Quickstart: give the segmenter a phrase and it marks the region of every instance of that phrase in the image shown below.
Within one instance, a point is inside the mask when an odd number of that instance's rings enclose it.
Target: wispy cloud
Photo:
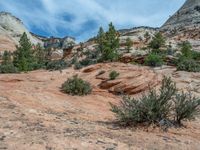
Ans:
[[[143,25],[157,27],[162,25],[168,17],[168,16],[173,14],[184,2],[186,0],[168,0],[166,1],[160,0],[106,0],[43,0],[0,0],[0,10],[4,11],[8,11],[20,18],[29,29],[33,32],[40,34],[59,36],[66,36],[64,35],[75,36],[79,40],[85,40],[96,33],[99,26],[106,27],[108,23],[112,21],[118,28],[126,28]]]

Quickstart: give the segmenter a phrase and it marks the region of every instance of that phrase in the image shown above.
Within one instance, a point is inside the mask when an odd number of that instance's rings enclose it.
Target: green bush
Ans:
[[[83,80],[76,75],[77,76],[73,76],[75,77],[69,79],[64,83],[62,84],[62,88],[63,92],[64,92],[71,95],[76,95],[81,96],[90,94],[92,90],[92,88],[90,84],[90,83],[87,82]]]
[[[119,73],[115,71],[111,71],[113,72],[110,72],[109,76],[110,80],[115,80],[119,75]]]
[[[162,82],[162,85],[159,91],[160,92],[156,92],[156,89],[150,89],[148,93],[143,95],[140,99],[130,98],[129,96],[125,96],[122,100],[120,106],[111,104],[111,111],[115,114],[119,121],[126,125],[136,125],[141,123],[145,123],[149,124],[153,123],[159,125],[160,121],[167,120],[172,123],[180,125],[182,120],[186,119],[190,119],[194,117],[197,112],[199,112],[200,100],[197,100],[197,98],[189,98],[184,95],[185,94],[178,95],[178,92],[175,83],[172,82],[170,78],[165,77]]]
[[[7,64],[5,65],[0,65],[0,73],[18,73],[18,71],[16,67],[12,64]]]
[[[185,119],[191,120],[189,119],[194,119],[194,118],[200,111],[200,109],[198,108],[200,105],[200,98],[198,101],[197,98],[192,96],[191,93],[183,93],[183,92],[180,94],[176,94],[176,97],[174,101],[175,111],[175,121],[179,124],[181,124],[181,121]]]
[[[74,65],[74,69],[77,70],[82,69],[80,68],[84,68],[83,67],[80,62],[76,62]]]
[[[145,59],[145,64],[149,66],[155,67],[162,66],[164,63],[162,57],[157,54],[153,53],[150,53]]]
[[[16,67],[14,65],[12,61],[12,56],[11,52],[5,51],[2,58],[2,63],[0,65],[0,73],[17,73],[18,71]]]
[[[60,70],[65,69],[70,66],[70,64],[63,60],[55,60],[47,62],[46,67],[47,70]]]
[[[177,70],[181,71],[196,72],[200,72],[200,63],[199,63],[196,61],[192,59],[182,58],[184,59],[180,59],[177,65]]]
[[[152,40],[149,44],[148,47],[151,49],[159,49],[164,46],[165,46],[166,41],[165,40],[165,39],[162,35],[161,33],[156,33]]]

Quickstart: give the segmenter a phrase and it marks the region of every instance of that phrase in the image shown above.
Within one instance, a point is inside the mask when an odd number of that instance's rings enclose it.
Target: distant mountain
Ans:
[[[39,43],[45,47],[47,48],[51,48],[55,50],[58,49],[63,49],[75,44],[75,38],[67,36],[63,38],[55,37],[47,37],[38,35],[34,33],[29,32],[27,28],[24,25],[22,21],[18,18],[14,16],[10,13],[6,12],[0,12],[0,53],[2,50],[2,52],[6,50],[12,51],[16,50],[16,46],[17,44],[18,46],[21,35],[25,32],[30,40],[33,44],[37,44]]]
[[[22,21],[14,16],[10,13],[4,12],[0,12],[0,51],[9,50],[11,51],[15,50],[15,45],[17,45],[20,38],[23,33],[26,32],[28,37],[34,45],[35,44],[39,43],[43,44],[43,42],[39,39],[36,37],[31,35],[24,25]]]
[[[187,40],[191,43],[194,49],[199,50],[200,50],[200,7],[200,0],[187,0],[184,4],[173,16],[169,18],[165,24],[161,27],[160,31],[164,33],[168,38],[173,39],[178,42],[184,41]]]

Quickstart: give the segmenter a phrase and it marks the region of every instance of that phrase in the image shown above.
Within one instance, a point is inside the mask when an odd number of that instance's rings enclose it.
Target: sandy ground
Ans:
[[[200,119],[198,118],[194,121],[184,123],[185,127],[177,129],[171,129],[167,132],[163,132],[161,129],[152,127],[146,128],[120,128],[114,123],[115,118],[111,112],[109,102],[119,103],[120,97],[108,92],[107,88],[103,90],[98,87],[102,80],[94,78],[101,69],[108,70],[114,69],[118,71],[122,71],[123,77],[127,79],[138,81],[138,79],[143,79],[143,73],[140,69],[140,76],[133,75],[138,72],[139,67],[121,64],[104,64],[87,73],[83,71],[75,71],[72,69],[67,69],[60,72],[58,71],[50,72],[42,70],[27,73],[7,75],[0,75],[0,149],[15,150],[91,150],[130,150],[144,149],[155,150],[200,150]],[[161,69],[157,69],[153,71],[158,77],[157,81],[162,74],[172,77],[177,83],[177,86],[181,89],[193,88],[193,92],[198,95],[200,92],[200,73],[194,73],[176,72],[174,68],[168,67]],[[84,97],[70,96],[61,92],[60,89],[62,83],[75,74],[80,74],[78,75],[92,84],[93,88],[92,94]],[[143,84],[148,84],[149,80],[144,80]],[[148,68],[142,68],[145,70]],[[131,78],[130,75],[134,76]]]

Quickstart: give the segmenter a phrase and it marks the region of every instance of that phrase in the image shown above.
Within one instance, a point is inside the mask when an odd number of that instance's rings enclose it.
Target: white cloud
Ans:
[[[10,12],[22,19],[25,24],[30,30],[34,30],[37,28],[46,32],[53,35],[57,35],[57,36],[70,34],[72,35],[77,35],[79,40],[87,38],[97,31],[98,27],[90,28],[88,27],[86,31],[84,31],[84,24],[89,21],[95,21],[97,25],[105,27],[108,23],[112,21],[118,28],[125,27],[130,27],[143,25],[148,26],[159,26],[173,13],[183,4],[184,0],[170,0],[166,1],[160,0],[99,0],[27,0],[0,0],[0,10],[5,10]],[[64,19],[65,15],[71,15],[69,19],[70,20]]]

